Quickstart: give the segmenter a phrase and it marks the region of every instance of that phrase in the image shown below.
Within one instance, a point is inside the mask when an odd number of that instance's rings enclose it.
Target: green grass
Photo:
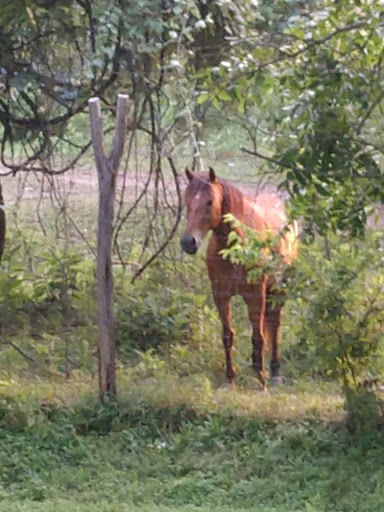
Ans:
[[[30,372],[10,373],[3,369],[0,380],[0,511],[121,511],[194,511],[254,510],[258,512],[309,511],[374,511],[381,498],[383,474],[381,463],[383,449],[374,438],[364,447],[353,444],[344,427],[343,399],[336,384],[304,379],[271,390],[269,395],[261,394],[251,373],[233,392],[221,389],[213,375],[209,378],[204,373],[181,376],[164,369],[155,355],[148,356],[132,367],[123,367],[118,371],[119,402],[103,408],[97,405],[97,379],[83,372],[74,372],[70,380],[58,375],[47,378]],[[360,508],[345,508],[352,503]]]
[[[97,405],[97,379],[75,371],[70,381],[58,376],[48,379],[25,373],[12,375],[4,371],[1,377],[0,397],[0,511],[76,511],[83,512],[106,511],[239,511],[252,510],[256,512],[380,512],[383,506],[384,470],[382,464],[384,450],[380,440],[373,437],[359,444],[350,437],[344,426],[343,401],[336,384],[310,380],[303,380],[271,390],[269,395],[260,394],[251,379],[233,391],[225,391],[202,374],[184,377],[164,372],[147,361],[145,368],[142,364],[119,370],[119,402],[103,408]]]
[[[34,401],[30,393],[21,409],[27,416],[19,423],[0,429],[0,511],[226,511],[252,510],[256,512],[378,512],[384,508],[384,489],[383,446],[372,438],[367,445],[353,443],[340,421],[325,421],[306,409],[310,393],[290,388],[275,392],[274,399],[241,390],[228,394],[219,390],[210,391],[202,383],[178,388],[165,379],[144,391],[145,385],[122,390],[119,405],[99,408],[91,395],[85,395],[84,381],[79,388],[83,393],[82,401],[76,399],[76,389],[70,382],[71,396],[63,383],[56,383],[56,392],[63,391],[62,397],[50,395],[42,407],[37,401],[37,396],[44,397],[43,388],[36,385]],[[318,398],[320,408],[322,402],[329,400],[325,388]],[[10,402],[8,414],[15,413],[20,402]],[[35,402],[35,409],[27,411],[22,408]],[[275,414],[267,414],[267,410],[274,410]],[[283,402],[290,407],[279,407]]]

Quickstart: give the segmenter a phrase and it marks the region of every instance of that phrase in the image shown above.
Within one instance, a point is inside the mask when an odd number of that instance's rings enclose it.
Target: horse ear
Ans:
[[[194,172],[186,167],[185,172],[186,176],[189,181],[192,181],[193,180],[195,176]]]
[[[211,167],[209,167],[209,178],[211,183],[214,183],[216,180],[216,174],[213,168]]]

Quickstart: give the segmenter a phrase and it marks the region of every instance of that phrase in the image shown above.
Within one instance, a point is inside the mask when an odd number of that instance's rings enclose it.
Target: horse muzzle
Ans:
[[[201,242],[200,240],[191,235],[183,235],[181,238],[180,242],[182,250],[187,253],[192,255],[196,254],[200,246]]]

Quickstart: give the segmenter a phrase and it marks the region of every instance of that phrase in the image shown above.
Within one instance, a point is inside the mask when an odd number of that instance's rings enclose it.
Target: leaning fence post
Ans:
[[[104,401],[106,395],[116,396],[115,355],[116,351],[115,344],[113,306],[112,244],[112,239],[116,178],[119,164],[123,151],[127,121],[128,95],[119,94],[117,99],[115,129],[110,155],[105,154],[101,111],[99,97],[93,97],[88,100],[90,114],[92,141],[98,175],[99,193],[97,238],[97,313],[99,368],[99,392],[100,402]]]

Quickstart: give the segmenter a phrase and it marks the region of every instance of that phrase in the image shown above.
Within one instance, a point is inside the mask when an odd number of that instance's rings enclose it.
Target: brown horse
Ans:
[[[228,213],[233,214],[239,221],[262,235],[268,232],[279,236],[279,241],[275,249],[288,267],[298,253],[298,228],[296,222],[288,226],[284,206],[281,200],[275,196],[264,193],[258,195],[255,201],[247,198],[238,188],[226,181],[216,177],[214,170],[210,168],[208,173],[196,173],[186,169],[186,173],[189,183],[184,197],[187,209],[187,228],[181,239],[181,248],[189,254],[195,254],[198,250],[202,240],[208,232],[212,231],[207,253],[207,266],[215,303],[221,319],[226,362],[226,375],[230,385],[234,385],[235,372],[233,362],[233,352],[234,332],[232,326],[230,298],[235,295],[241,295],[247,305],[253,330],[252,339],[253,345],[252,360],[254,369],[263,388],[266,388],[264,355],[266,336],[270,340],[272,348],[270,369],[272,381],[280,382],[279,342],[278,337],[281,320],[282,301],[281,297],[282,293],[275,285],[275,277],[263,275],[257,282],[248,283],[246,268],[240,265],[235,265],[221,257],[220,252],[227,247],[228,235],[232,228],[229,224],[223,221],[223,216]],[[244,236],[240,228],[236,228],[240,236]]]

